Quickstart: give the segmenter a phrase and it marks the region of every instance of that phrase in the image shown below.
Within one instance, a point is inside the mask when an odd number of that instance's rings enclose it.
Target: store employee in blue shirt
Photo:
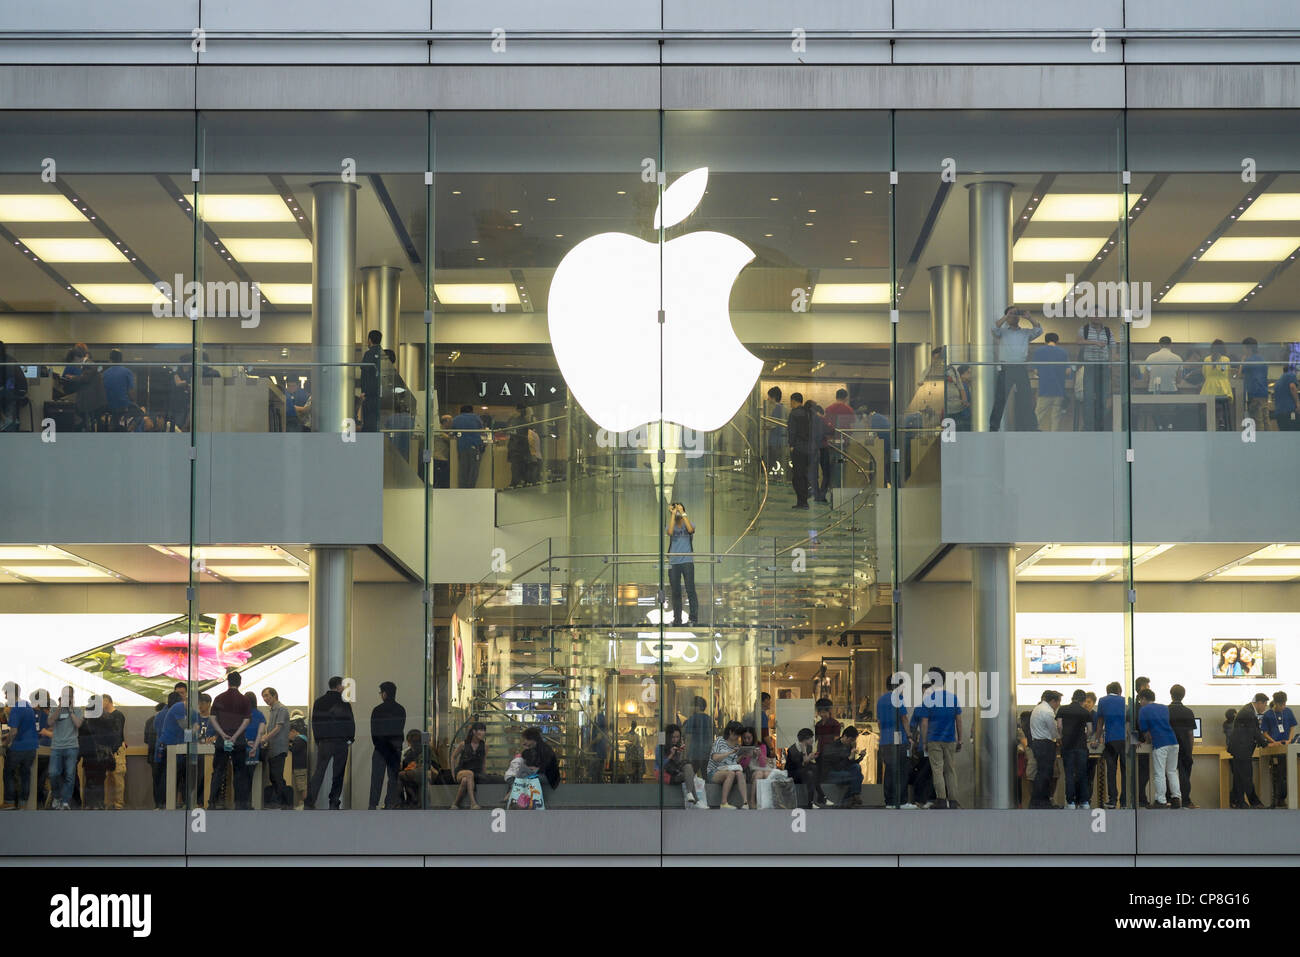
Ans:
[[[168,746],[182,744],[185,740],[184,733],[188,723],[186,719],[186,705],[180,694],[174,691],[169,694],[166,708],[156,717],[155,726],[158,730],[156,762],[160,770],[154,781],[154,799],[155,807],[165,807],[166,793],[166,759]],[[177,784],[184,793],[184,779],[186,758],[184,754],[176,754],[177,779]]]
[[[1069,355],[1065,349],[1059,345],[1059,336],[1055,333],[1047,333],[1044,344],[1034,351],[1038,384],[1035,412],[1040,431],[1063,431],[1067,406],[1066,387]]]
[[[1098,719],[1101,726],[1101,736],[1104,743],[1103,756],[1105,767],[1107,797],[1104,807],[1110,810],[1123,803],[1123,792],[1118,783],[1119,777],[1123,772],[1126,743],[1126,703],[1122,693],[1122,687],[1119,682],[1110,682],[1106,688],[1107,694],[1098,701],[1097,710]]]
[[[19,685],[11,684],[7,698],[15,703],[10,707],[8,717],[9,730],[8,749],[5,757],[4,780],[4,803],[13,808],[25,808],[30,790],[30,777],[38,743],[36,712],[29,703],[21,699]]]
[[[1273,696],[1270,708],[1260,717],[1260,726],[1264,735],[1274,742],[1287,743],[1290,739],[1298,720],[1287,706],[1287,694],[1279,690]],[[1270,763],[1273,788],[1273,808],[1282,808],[1286,806],[1288,794],[1287,785],[1287,756],[1270,756]]]
[[[880,739],[879,747],[884,770],[883,779],[886,808],[896,808],[903,803],[902,797],[906,789],[906,779],[902,773],[902,758],[905,749],[907,709],[900,695],[895,696],[901,682],[892,676],[887,683],[888,690],[877,699],[876,710]]]
[[[1150,735],[1152,749],[1151,756],[1155,795],[1154,808],[1181,808],[1181,793],[1178,772],[1178,742],[1169,720],[1169,711],[1167,705],[1155,703],[1155,692],[1145,687],[1137,696],[1142,705],[1139,717],[1139,729]]]
[[[484,443],[482,432],[484,425],[482,420],[473,410],[473,405],[461,405],[460,412],[451,422],[451,429],[457,432],[458,468],[458,488],[473,488],[477,486],[480,457],[483,451]]]
[[[956,807],[955,796],[956,791],[955,754],[961,748],[961,708],[956,694],[944,689],[947,674],[937,666],[929,670],[931,683],[923,698],[924,711],[920,732],[922,747],[930,760],[936,795],[936,807]]]

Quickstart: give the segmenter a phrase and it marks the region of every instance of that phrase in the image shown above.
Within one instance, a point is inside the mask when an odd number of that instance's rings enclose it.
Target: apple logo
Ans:
[[[601,233],[573,246],[556,269],[549,292],[548,319],[551,342],[559,366],[575,399],[601,428],[620,433],[660,418],[660,395],[663,419],[702,432],[719,430],[738,412],[761,372],[762,361],[745,349],[732,328],[728,307],[731,289],[741,269],[755,257],[753,251],[735,237],[703,230],[681,236],[661,245],[624,233]],[[653,228],[674,226],[692,213],[702,198],[709,178],[707,166],[684,174],[664,191]],[[665,321],[661,328],[658,319],[661,287]]]

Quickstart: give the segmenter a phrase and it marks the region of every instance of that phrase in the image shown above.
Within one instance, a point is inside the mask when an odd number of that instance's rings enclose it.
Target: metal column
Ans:
[[[976,803],[978,807],[1004,809],[1014,807],[1016,738],[1015,733],[1015,677],[1013,648],[1016,610],[1014,549],[1010,546],[972,547],[972,598],[977,673],[986,675],[991,699],[986,710],[977,708],[975,725]]]
[[[968,286],[970,269],[966,266],[945,264],[929,268],[931,327],[931,348],[953,348],[963,350],[969,340],[968,317]],[[967,358],[963,351],[954,351],[945,354],[946,362],[956,364],[964,363]]]
[[[1012,219],[1011,200],[1013,184],[1005,182],[984,182],[967,186],[969,197],[969,250],[970,262],[969,327],[973,361],[980,363],[972,369],[972,430],[978,432],[987,431],[993,403],[995,380],[994,361],[996,354],[992,327],[1013,300],[1012,263]]]
[[[399,355],[400,277],[401,270],[397,267],[387,266],[370,266],[361,268],[362,286],[362,307],[363,325],[366,334],[375,329],[379,330],[382,336],[382,348],[391,349],[395,355]]]
[[[343,364],[355,362],[356,244],[356,194],[358,186],[340,182],[312,183],[313,198],[312,339],[315,362],[329,364],[313,369],[314,428],[316,432],[342,433],[355,414],[355,367]],[[309,611],[310,643],[310,697],[313,702],[326,691],[330,675],[348,677],[350,669],[353,569],[352,549],[335,547],[310,548]],[[344,799],[345,807],[350,789],[345,782]]]

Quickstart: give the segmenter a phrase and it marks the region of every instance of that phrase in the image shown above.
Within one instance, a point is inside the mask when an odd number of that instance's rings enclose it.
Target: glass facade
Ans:
[[[636,809],[950,806],[964,808],[1250,803],[1287,805],[1296,751],[1280,743],[1231,768],[1229,710],[1292,688],[1300,671],[1300,540],[1294,491],[1298,410],[1300,143],[1289,111],[693,111],[0,113],[0,449],[8,466],[0,563],[0,678],[58,718],[65,684],[112,755],[39,740],[28,776],[22,747],[7,749],[5,802],[83,806]],[[1195,717],[1175,753],[1138,719],[1142,677],[1160,706],[1182,698]],[[1031,712],[1061,693],[1061,747]]]

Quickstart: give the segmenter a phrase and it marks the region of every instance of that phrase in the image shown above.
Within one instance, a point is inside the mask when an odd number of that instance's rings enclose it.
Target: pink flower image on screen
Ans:
[[[251,657],[248,651],[219,653],[216,635],[206,634],[195,635],[196,654],[194,659],[192,677],[188,672],[189,657],[187,636],[183,632],[164,636],[135,638],[117,645],[114,650],[126,657],[125,668],[131,673],[147,677],[164,676],[182,680],[209,680],[225,678],[228,669],[244,664]]]

